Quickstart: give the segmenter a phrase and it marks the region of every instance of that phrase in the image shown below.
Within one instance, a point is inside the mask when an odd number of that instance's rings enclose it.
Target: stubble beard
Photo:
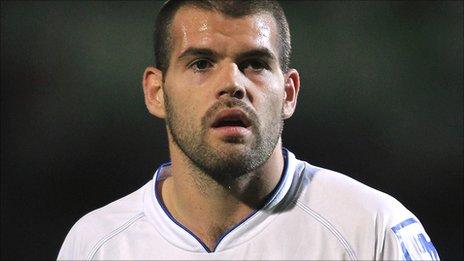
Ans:
[[[168,95],[164,91],[164,98],[166,109],[166,120],[167,128],[174,142],[180,149],[190,160],[196,170],[207,175],[219,183],[224,185],[234,183],[235,180],[246,174],[254,171],[260,167],[269,159],[273,152],[281,135],[283,128],[282,108],[277,112],[272,112],[273,115],[268,114],[266,118],[261,122],[254,111],[247,106],[246,103],[238,99],[233,98],[226,100],[221,100],[211,106],[202,118],[200,128],[195,128],[194,124],[188,122],[182,118],[180,114],[173,105]],[[219,146],[214,147],[206,141],[209,128],[208,124],[217,112],[225,108],[233,108],[241,108],[248,116],[253,123],[251,129],[254,137],[250,143],[245,143],[241,138],[228,140]],[[237,146],[241,148],[233,148]]]

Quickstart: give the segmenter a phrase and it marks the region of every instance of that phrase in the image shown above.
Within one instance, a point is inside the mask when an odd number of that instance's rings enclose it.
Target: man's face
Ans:
[[[199,168],[217,179],[232,178],[232,174],[241,175],[254,170],[266,162],[274,150],[280,138],[283,125],[283,104],[285,99],[284,76],[280,68],[277,40],[278,36],[275,22],[271,15],[264,13],[237,18],[229,18],[217,12],[188,7],[182,7],[175,15],[171,29],[172,45],[169,68],[164,77],[163,94],[166,110],[166,119],[170,140]]]

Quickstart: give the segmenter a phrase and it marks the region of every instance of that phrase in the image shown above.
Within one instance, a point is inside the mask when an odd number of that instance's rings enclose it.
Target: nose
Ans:
[[[247,95],[245,85],[246,80],[244,76],[235,63],[231,63],[224,66],[219,76],[218,83],[218,88],[216,94],[217,99],[228,97],[226,96],[233,97],[239,99],[243,99]]]

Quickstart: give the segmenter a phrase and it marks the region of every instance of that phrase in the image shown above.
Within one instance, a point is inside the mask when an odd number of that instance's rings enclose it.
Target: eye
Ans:
[[[189,68],[191,68],[195,71],[199,72],[204,71],[212,67],[213,66],[212,62],[206,59],[200,59],[196,60],[189,65]]]
[[[247,69],[251,70],[255,72],[261,72],[261,71],[269,69],[269,67],[267,63],[263,61],[259,60],[248,60],[244,62],[243,61],[241,68],[242,71]]]

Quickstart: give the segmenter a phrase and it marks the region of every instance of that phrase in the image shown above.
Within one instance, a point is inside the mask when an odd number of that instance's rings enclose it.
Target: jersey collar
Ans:
[[[145,212],[156,229],[164,239],[177,247],[190,252],[204,253],[207,252],[221,252],[235,247],[249,240],[261,232],[278,214],[275,209],[288,193],[292,184],[296,168],[296,160],[294,154],[283,148],[284,162],[284,168],[281,179],[276,187],[268,197],[265,204],[261,209],[254,212],[227,231],[219,238],[217,246],[214,250],[209,250],[203,242],[195,235],[175,219],[166,208],[158,194],[157,187],[157,183],[161,180],[165,178],[166,174],[163,170],[171,165],[171,163],[162,164],[156,171],[151,184],[144,193],[144,204]]]

